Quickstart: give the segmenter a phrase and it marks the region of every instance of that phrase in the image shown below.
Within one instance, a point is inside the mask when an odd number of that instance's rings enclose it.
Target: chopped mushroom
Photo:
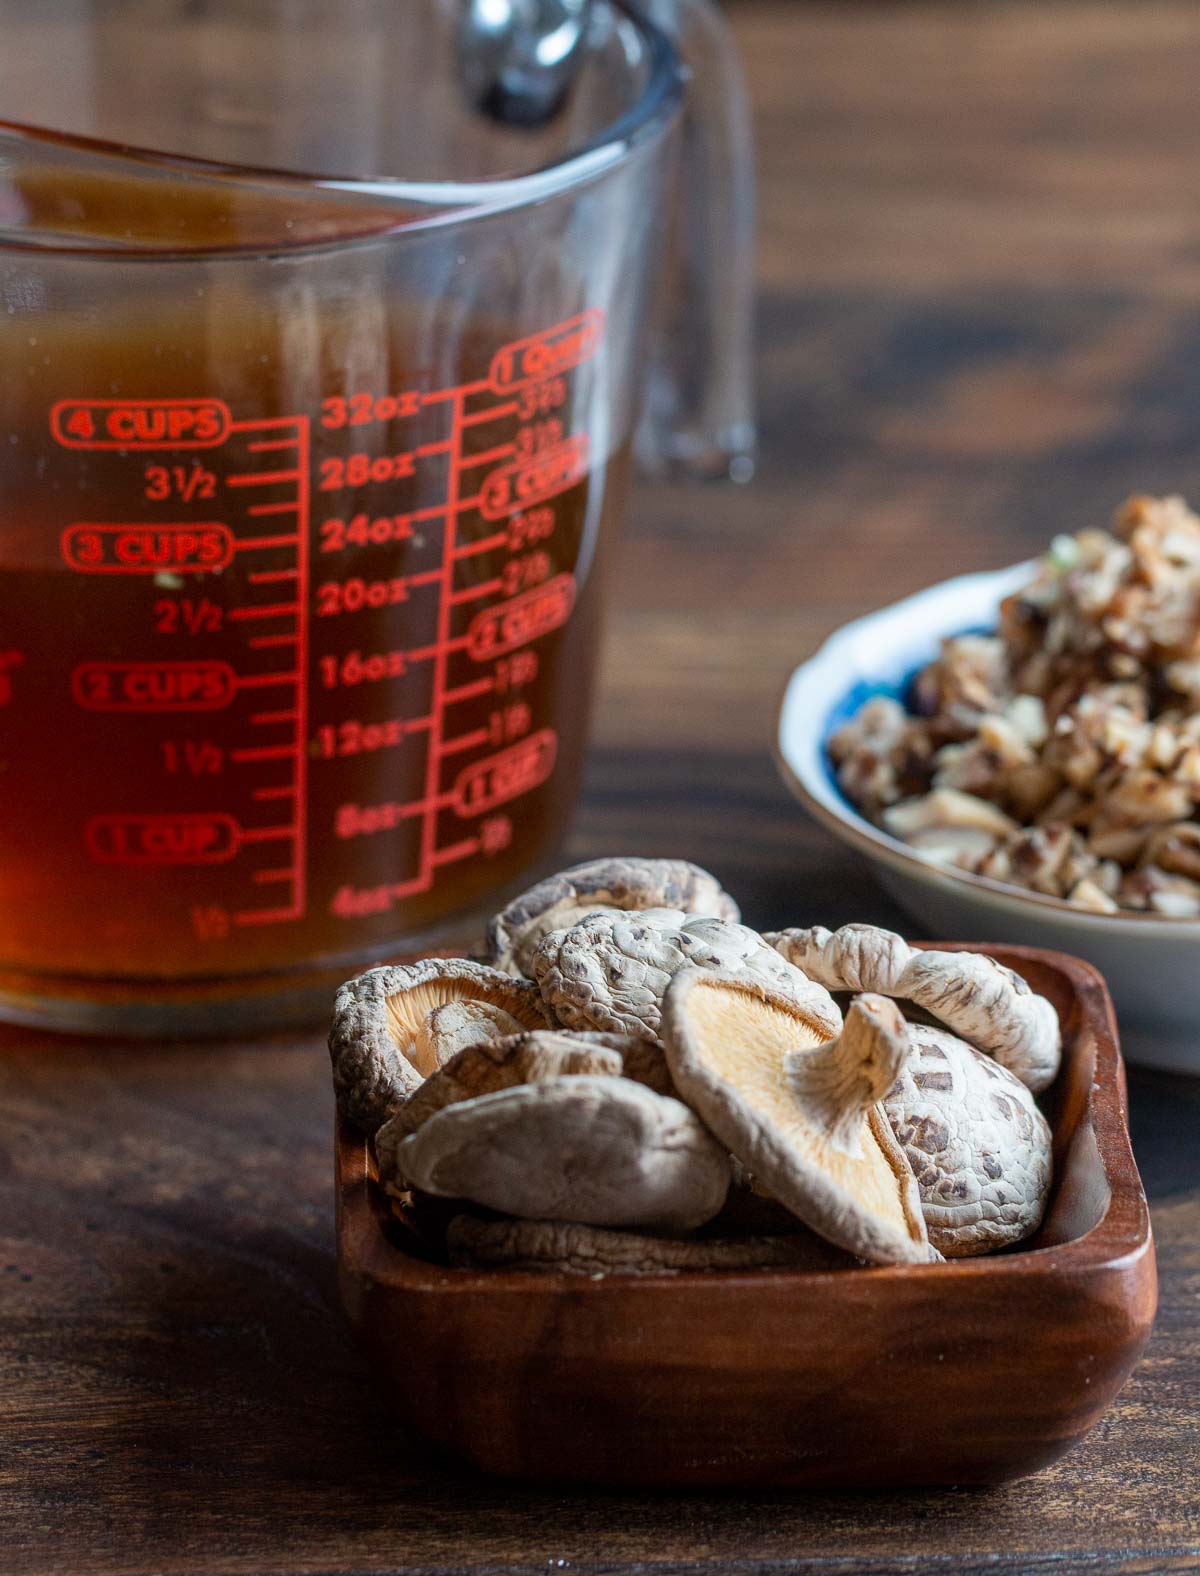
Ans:
[[[397,1179],[436,1196],[462,1198],[491,1209],[525,1218],[565,1220],[586,1224],[690,1229],[712,1218],[722,1207],[730,1181],[729,1160],[694,1113],[679,1101],[623,1077],[584,1075],[556,1078],[502,1090],[448,1106],[434,1114],[394,1149]]]
[[[1026,981],[985,954],[966,951],[950,952],[910,948],[896,933],[856,923],[832,933],[821,929],[780,931],[768,938],[778,951],[833,989],[872,991],[912,1001],[998,1061],[1035,1092],[1050,1086],[1061,1062],[1061,1030],[1053,1004],[1031,990]]]
[[[1011,1245],[1030,1235],[1040,1224],[1048,1195],[1052,1168],[1050,1131],[1029,1090],[1007,1070],[957,1037],[927,1025],[910,1024],[907,1031],[915,1049],[883,1103],[887,1116],[916,1177],[930,1240],[946,1258],[982,1254]]]
[[[590,916],[568,930],[553,932],[543,939],[533,959],[533,972],[548,1007],[564,1027],[615,1030],[658,1040],[663,996],[673,975],[689,966],[733,972],[791,994],[808,1015],[821,1023],[826,1037],[838,1033],[842,1018],[828,991],[785,960],[755,932],[739,924],[710,917],[679,919],[651,911],[637,914],[600,914]]]
[[[874,1263],[917,1263],[939,1257],[928,1242],[915,1179],[878,1103],[897,1076],[911,1048],[898,1010],[882,997],[858,998],[838,1039],[829,1041],[824,1023],[808,1014],[791,997],[739,976],[689,969],[678,972],[666,991],[663,1015],[664,1042],[675,1085],[720,1139],[781,1204],[828,1241]]]
[[[329,1042],[335,1090],[344,1116],[372,1135],[437,1066],[450,1059],[464,1043],[498,1037],[522,1028],[547,1028],[552,1022],[534,985],[465,959],[429,958],[415,964],[372,969],[343,985],[337,993]],[[457,1011],[447,1020],[438,1010],[452,1003]]]
[[[544,880],[508,904],[489,924],[487,936],[487,960],[495,967],[517,975],[531,976],[533,956],[542,938],[553,930],[568,928],[590,913],[666,908],[689,914],[711,915],[736,922],[740,916],[736,903],[709,872],[684,860],[626,857],[600,859],[581,864]]]
[[[801,1230],[785,1235],[761,1237],[678,1239],[547,1220],[484,1220],[462,1214],[451,1221],[447,1233],[447,1251],[452,1265],[475,1268],[501,1266],[513,1270],[581,1275],[596,1278],[611,1274],[638,1275],[669,1275],[697,1271],[768,1268],[829,1269],[853,1267],[855,1261],[815,1235]]]

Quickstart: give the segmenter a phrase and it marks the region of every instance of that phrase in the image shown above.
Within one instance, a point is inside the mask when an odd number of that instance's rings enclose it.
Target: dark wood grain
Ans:
[[[624,549],[595,754],[573,852],[624,849],[690,855],[714,866],[757,924],[898,917],[855,863],[796,813],[777,779],[766,748],[777,692],[788,669],[844,618],[951,571],[1013,561],[1058,529],[1101,519],[1134,487],[1200,492],[1200,118],[1196,106],[1200,35],[1191,3],[819,6],[751,0],[733,12],[757,96],[762,156],[762,470],[748,488],[641,487]],[[1157,1333],[1123,1395],[1076,1451],[1035,1478],[1002,1490],[889,1495],[612,1495],[522,1490],[468,1476],[404,1434],[341,1320],[334,1278],[329,1078],[318,1036],[241,1046],[97,1048],[4,1030],[0,1043],[0,1567],[16,1572],[653,1571],[674,1576],[713,1566],[765,1576],[806,1563],[821,1571],[1167,1571],[1200,1562],[1200,1471],[1195,1406],[1200,1369],[1200,1082],[1134,1072],[1130,1082],[1134,1141],[1153,1206],[1161,1276]]]

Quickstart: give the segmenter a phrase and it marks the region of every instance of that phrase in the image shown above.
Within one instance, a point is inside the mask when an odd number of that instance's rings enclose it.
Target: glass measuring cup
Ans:
[[[583,756],[605,554],[621,511],[641,383],[651,386],[642,452],[736,471],[748,445],[744,230],[744,131],[713,14],[695,2],[658,11],[709,57],[709,90],[687,112],[680,190],[673,187],[685,78],[667,36],[625,5],[595,0],[578,72],[558,113],[537,128],[497,123],[464,83],[460,6],[433,0],[72,0],[0,0],[6,55],[0,73],[0,673],[0,1015],[100,1031],[187,1032],[278,1022],[324,1009],[330,981],[397,950],[469,935],[481,914],[552,858],[574,803]],[[686,218],[673,227],[671,354],[653,354],[654,280],[672,194]]]

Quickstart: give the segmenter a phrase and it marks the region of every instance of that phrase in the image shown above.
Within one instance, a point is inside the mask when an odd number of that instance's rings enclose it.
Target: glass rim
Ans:
[[[356,197],[426,212],[398,214],[394,222],[380,221],[377,208],[370,225],[329,235],[195,245],[134,241],[121,246],[106,242],[24,239],[18,231],[0,237],[0,252],[128,261],[287,255],[345,249],[445,227],[527,206],[581,187],[623,164],[631,152],[672,120],[682,100],[685,73],[674,43],[642,10],[635,0],[609,0],[610,7],[636,27],[647,48],[648,78],[637,102],[564,157],[513,175],[453,181],[331,175],[286,168],[229,163],[72,134],[0,118],[0,138],[75,150],[102,162],[129,165],[198,183],[228,184],[243,193],[265,187],[280,195],[308,192],[345,201],[351,216]]]

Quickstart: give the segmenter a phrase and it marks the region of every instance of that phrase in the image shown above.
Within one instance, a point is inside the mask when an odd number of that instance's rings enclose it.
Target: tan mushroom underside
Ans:
[[[844,1124],[829,1132],[796,1096],[786,1070],[789,1057],[819,1045],[827,1037],[786,998],[745,980],[689,969],[676,976],[667,991],[663,1023],[667,1057],[677,1088],[713,1131],[785,1207],[827,1240],[872,1262],[926,1262],[937,1255],[929,1248],[914,1176],[878,1105],[864,1113],[855,1145],[847,1145]]]

